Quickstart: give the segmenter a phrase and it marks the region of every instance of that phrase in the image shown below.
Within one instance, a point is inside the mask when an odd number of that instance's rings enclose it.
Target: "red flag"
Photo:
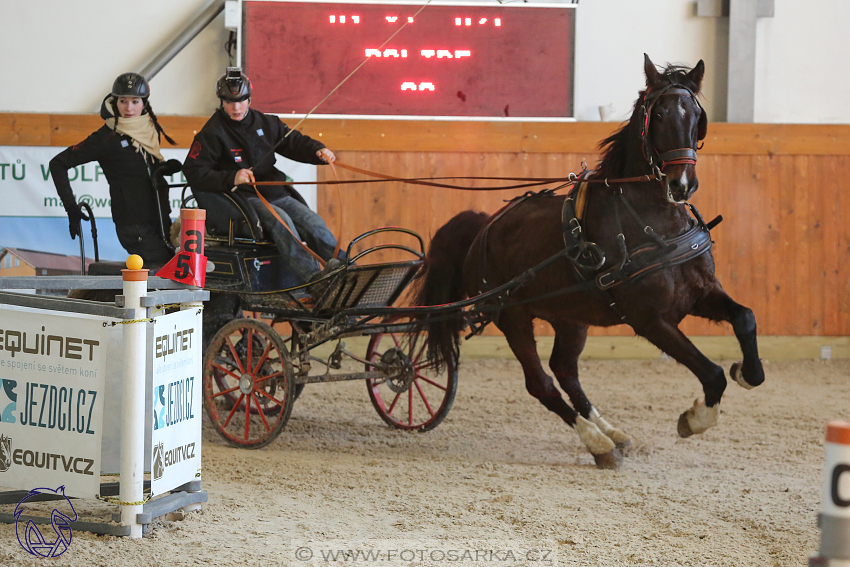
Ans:
[[[166,264],[155,275],[190,285],[200,287],[204,287],[207,260],[206,256],[192,252],[180,251]]]

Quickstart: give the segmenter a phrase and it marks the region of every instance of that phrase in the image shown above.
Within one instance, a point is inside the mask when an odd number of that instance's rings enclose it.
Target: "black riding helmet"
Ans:
[[[252,91],[252,86],[250,81],[247,76],[242,73],[241,67],[228,67],[226,73],[219,78],[216,84],[216,94],[219,99],[231,102],[239,102],[250,98]]]
[[[145,78],[137,73],[128,72],[122,74],[117,77],[113,84],[111,95],[116,98],[121,97],[137,97],[145,99],[150,96],[150,88]]]

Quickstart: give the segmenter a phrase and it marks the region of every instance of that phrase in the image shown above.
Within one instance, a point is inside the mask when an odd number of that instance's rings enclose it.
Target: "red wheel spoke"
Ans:
[[[413,425],[413,390],[410,388],[408,388],[408,425],[411,426]]]
[[[226,343],[241,373],[244,374],[245,372],[245,368],[240,358],[236,352],[234,347],[229,337],[225,337]]]
[[[250,412],[251,398],[250,396],[247,397],[243,395],[246,401],[245,416],[244,439],[247,442],[249,438],[250,416]],[[261,408],[258,408],[259,412],[262,413]]]
[[[394,342],[397,348],[401,348],[401,345],[396,335],[394,334],[390,334],[390,336]]]
[[[263,412],[259,402],[256,397],[252,391],[251,397],[254,401],[255,406],[258,408],[259,412],[258,412],[265,427],[267,432],[272,430],[268,423]]]
[[[240,396],[233,407],[230,411],[225,421],[224,425],[225,429],[229,424],[232,418],[235,414],[238,409],[240,404],[244,398],[244,394],[240,394]]]
[[[432,417],[434,416],[434,412],[431,407],[425,395],[418,382],[419,381],[414,381],[417,390],[430,416]]]
[[[281,375],[284,374],[283,370],[272,373],[272,374],[262,377],[258,377],[254,379],[254,383],[255,385],[270,379]]]
[[[393,411],[395,406],[401,395],[401,392],[400,392],[396,394],[396,395],[388,409],[387,412],[388,415],[391,415]]]
[[[281,406],[283,405],[280,401],[269,394],[263,390],[259,389],[255,391],[258,392],[266,398],[270,400],[276,404],[276,405]],[[257,404],[258,406],[259,408],[259,404]]]
[[[212,363],[213,368],[214,368],[218,369],[227,374],[238,380],[242,378],[229,370],[216,363]]]
[[[267,360],[268,354],[272,347],[271,343],[268,343],[265,348],[262,354],[259,358],[257,363],[252,370],[252,374],[256,374],[259,370],[263,363]]]
[[[210,398],[214,398],[222,396],[230,393],[239,389],[238,385],[234,387],[226,390],[223,390],[217,393],[211,395]]]
[[[250,370],[252,369],[253,338],[254,330],[249,328],[247,335],[247,347],[246,352],[245,367]],[[251,374],[255,373],[252,370]]]
[[[423,343],[419,349],[419,351],[413,358],[412,362],[415,366],[419,366],[417,364],[421,358],[423,353],[426,349],[427,345],[424,341]]]
[[[416,374],[417,378],[418,378],[444,391],[447,391],[447,387],[437,383],[430,379],[417,372]],[[418,388],[418,383],[417,386]]]

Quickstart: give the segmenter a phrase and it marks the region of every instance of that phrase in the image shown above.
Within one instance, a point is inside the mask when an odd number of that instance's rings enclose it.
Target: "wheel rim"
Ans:
[[[427,358],[427,350],[424,340],[412,345],[403,336],[392,334],[379,334],[370,339],[366,360],[387,365],[392,368],[387,377],[367,379],[367,386],[371,401],[378,413],[385,422],[399,429],[427,431],[437,426],[449,411],[454,399],[457,383],[457,373],[445,370],[437,372],[434,363]],[[375,366],[367,365],[367,371],[375,370]]]
[[[277,333],[266,324],[252,319],[237,319],[222,327],[212,340],[207,350],[204,367],[204,385],[205,407],[214,426],[227,441],[234,445],[257,448],[270,442],[279,434],[289,417],[293,399],[292,367],[286,349]]]

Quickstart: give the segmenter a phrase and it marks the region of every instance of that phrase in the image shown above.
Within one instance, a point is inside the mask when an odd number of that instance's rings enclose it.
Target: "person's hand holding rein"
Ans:
[[[249,169],[241,169],[235,174],[234,184],[237,185],[245,184],[251,182],[255,182],[254,173]]]
[[[315,153],[322,161],[328,163],[333,163],[336,158],[334,154],[329,148],[323,148]]]

